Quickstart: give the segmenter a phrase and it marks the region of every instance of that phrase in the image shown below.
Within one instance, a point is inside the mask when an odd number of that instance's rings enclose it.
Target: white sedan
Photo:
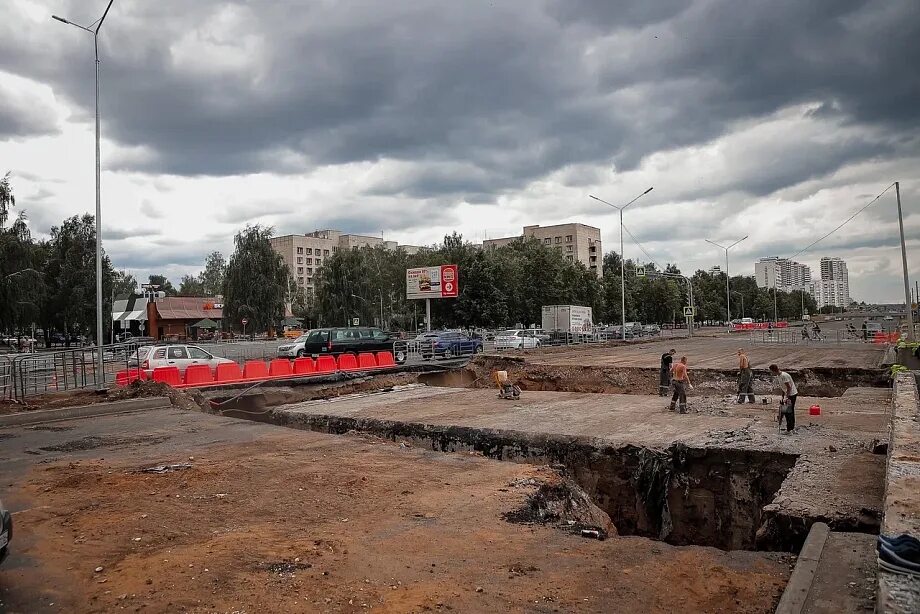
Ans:
[[[176,366],[183,375],[188,366],[195,364],[207,364],[213,372],[218,364],[235,362],[232,360],[215,356],[201,348],[189,345],[162,345],[160,346],[151,346],[141,361],[141,368],[148,372],[148,376],[156,367]]]
[[[495,349],[532,349],[541,346],[541,340],[533,330],[524,330],[518,329],[516,330],[507,330],[497,333],[495,337]]]

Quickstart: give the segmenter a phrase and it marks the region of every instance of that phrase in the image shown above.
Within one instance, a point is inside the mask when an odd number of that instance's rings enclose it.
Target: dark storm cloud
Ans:
[[[150,155],[112,160],[109,167],[159,173],[222,175],[264,171],[300,172],[319,165],[390,158],[422,163],[422,170],[370,188],[370,193],[417,197],[487,195],[515,189],[552,171],[578,163],[612,163],[627,171],[649,153],[705,142],[730,131],[736,121],[762,117],[793,103],[820,102],[817,114],[882,133],[868,148],[859,138],[840,144],[831,155],[791,156],[796,162],[749,184],[751,192],[760,195],[877,154],[916,151],[915,143],[890,136],[896,129],[916,134],[920,110],[920,74],[910,63],[920,55],[920,18],[915,0],[833,0],[609,2],[598,0],[419,2],[171,2],[122,2],[113,9],[103,37],[103,85],[106,134],[123,145],[144,148]],[[0,67],[34,77],[40,76],[90,116],[92,105],[91,63],[80,64],[91,44],[79,31],[67,32],[50,23],[26,31],[8,30],[0,38]],[[462,174],[425,170],[425,164],[453,163],[472,169]],[[61,7],[90,22],[95,15],[88,2]]]
[[[0,141],[8,139],[53,135],[59,132],[56,112],[44,101],[39,97],[28,91],[23,91],[21,84],[13,83],[5,83],[0,75]]]

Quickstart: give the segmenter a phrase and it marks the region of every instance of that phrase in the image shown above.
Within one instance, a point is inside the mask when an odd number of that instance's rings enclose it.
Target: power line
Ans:
[[[653,258],[645,248],[636,238],[629,230],[624,223],[623,228],[626,233],[652,263],[656,265],[662,272],[666,269]],[[621,259],[623,256],[621,253]]]
[[[832,230],[803,249],[788,257],[790,261],[810,249],[839,230],[856,217],[863,211],[880,199],[887,191],[894,187],[895,183],[894,182],[874,198],[854,213],[842,223]]]

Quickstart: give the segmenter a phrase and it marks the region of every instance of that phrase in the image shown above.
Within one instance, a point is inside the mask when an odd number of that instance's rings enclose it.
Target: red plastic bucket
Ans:
[[[809,415],[815,416],[820,415],[821,415],[821,409],[819,405],[816,404],[809,407]]]

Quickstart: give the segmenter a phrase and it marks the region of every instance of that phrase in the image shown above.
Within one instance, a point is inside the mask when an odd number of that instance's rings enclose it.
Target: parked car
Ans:
[[[542,340],[531,330],[514,329],[498,332],[495,337],[495,345],[496,349],[533,349],[542,345]]]
[[[6,559],[9,553],[9,546],[13,533],[12,518],[10,512],[4,508],[2,502],[0,502],[0,564]]]
[[[876,334],[876,333],[880,333],[884,332],[882,324],[878,322],[867,322],[866,329],[867,335],[872,336]]]
[[[305,356],[306,355],[305,344],[309,335],[310,331],[307,332],[277,347],[277,352],[279,357],[293,358]]]
[[[641,322],[626,322],[627,331],[631,330],[634,336],[642,336],[643,332],[643,326]]]
[[[431,336],[426,335],[419,345],[419,352],[423,359],[427,360],[438,357],[449,358],[483,352],[483,347],[481,339],[474,338],[464,333],[458,332],[445,332]]]
[[[894,319],[895,318],[891,315],[886,315],[884,318],[885,321],[893,321]]]
[[[606,328],[602,334],[602,338],[609,340],[624,339],[622,331],[623,329],[622,325],[616,325]],[[625,339],[633,339],[635,336],[635,330],[627,323]]]
[[[344,353],[352,353],[386,351],[392,351],[396,362],[400,364],[406,361],[406,352],[404,348],[394,348],[394,344],[399,338],[378,328],[370,327],[350,327],[346,328],[323,328],[310,330],[303,342],[302,354],[295,354],[299,356],[307,356],[325,354],[338,355]],[[302,349],[298,346],[297,353]]]
[[[215,356],[201,348],[193,345],[169,344],[171,345],[156,345],[138,349],[136,354],[145,349],[147,350],[144,358],[140,360],[140,367],[150,374],[156,367],[174,366],[178,368],[180,373],[184,373],[188,366],[195,364],[207,364],[214,371],[218,364],[235,362],[229,359]]]
[[[661,334],[661,327],[656,324],[647,324],[642,327],[643,335],[648,336],[656,336]]]

